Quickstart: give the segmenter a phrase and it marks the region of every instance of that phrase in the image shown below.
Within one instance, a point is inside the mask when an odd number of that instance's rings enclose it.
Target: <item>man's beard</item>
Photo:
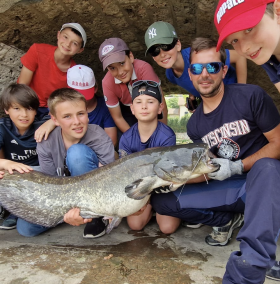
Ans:
[[[218,93],[221,87],[222,83],[222,81],[221,81],[216,85],[212,85],[213,88],[210,90],[205,90],[206,93],[201,92],[201,90],[202,89],[198,88],[198,91],[202,97],[206,98],[210,98],[216,96]],[[208,82],[213,82],[213,80],[209,80]]]

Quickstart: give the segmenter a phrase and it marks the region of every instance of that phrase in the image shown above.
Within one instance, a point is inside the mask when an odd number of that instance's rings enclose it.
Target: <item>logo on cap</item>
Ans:
[[[246,1],[244,0],[228,0],[224,2],[220,7],[217,14],[217,23],[219,24],[223,15],[227,12],[226,11],[231,9],[236,6]]]
[[[107,54],[114,49],[114,46],[112,45],[107,45],[105,46],[104,46],[102,50],[102,54],[103,56]]]
[[[153,28],[149,30],[149,39],[154,38],[156,36],[157,36],[156,30],[157,29]]]
[[[89,83],[88,82],[84,82],[72,81],[72,86],[75,87],[89,87]]]

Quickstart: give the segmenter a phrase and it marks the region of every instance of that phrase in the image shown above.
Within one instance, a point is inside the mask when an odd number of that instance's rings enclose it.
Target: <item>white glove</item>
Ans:
[[[154,190],[155,193],[159,194],[163,193],[167,193],[171,192],[170,187],[171,186],[162,186],[164,187],[159,187],[155,189]]]
[[[244,168],[243,164],[241,160],[233,161],[227,160],[229,159],[217,158],[213,158],[211,161],[220,165],[219,171],[218,169],[217,171],[210,173],[208,173],[208,177],[212,179],[219,180],[221,181],[232,176],[233,175],[238,174],[242,174],[244,169]]]

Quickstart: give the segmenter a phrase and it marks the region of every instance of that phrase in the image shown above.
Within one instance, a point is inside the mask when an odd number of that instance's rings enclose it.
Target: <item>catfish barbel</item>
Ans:
[[[65,214],[72,208],[80,208],[80,215],[84,218],[94,218],[104,216],[113,220],[107,227],[107,234],[119,224],[122,218],[130,215],[138,211],[148,202],[150,195],[155,188],[162,186],[168,186],[174,191],[186,182],[203,174],[212,172],[218,169],[218,165],[211,162],[207,144],[199,143],[197,144],[186,144],[167,147],[150,148],[143,151],[131,154],[105,166],[99,168],[82,175],[73,177],[54,177],[35,171],[22,174],[16,172],[12,174],[6,173],[0,181],[0,202],[2,206],[15,215],[29,222],[48,227],[52,227],[62,222]]]

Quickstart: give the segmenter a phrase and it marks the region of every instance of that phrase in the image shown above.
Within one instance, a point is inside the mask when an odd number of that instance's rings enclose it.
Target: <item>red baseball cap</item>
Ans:
[[[273,3],[275,0],[220,0],[216,9],[214,18],[214,22],[217,30],[219,34],[219,38],[216,51],[217,50],[218,52],[220,48],[224,39],[231,34],[239,31],[251,28],[257,25],[261,20],[265,12],[268,3]]]

